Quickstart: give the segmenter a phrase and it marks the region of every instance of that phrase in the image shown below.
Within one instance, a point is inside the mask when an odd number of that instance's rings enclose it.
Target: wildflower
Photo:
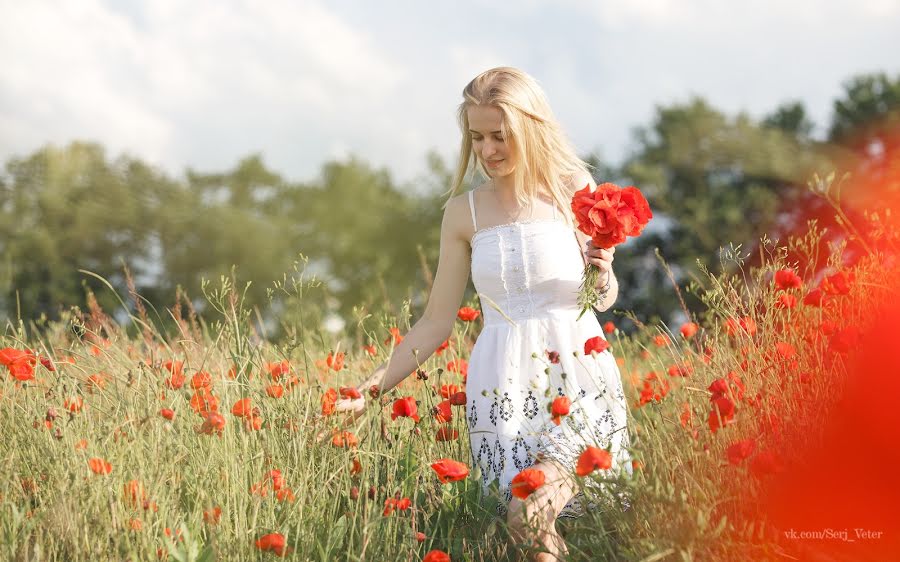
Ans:
[[[349,448],[358,446],[358,439],[351,431],[343,431],[334,435],[332,441],[332,445],[339,448]]]
[[[548,350],[544,350],[548,357],[548,360],[553,364],[559,364],[560,361],[559,354],[557,351]]]
[[[533,468],[526,468],[517,474],[511,481],[511,492],[513,496],[522,499],[527,499],[530,495],[544,484],[546,476],[542,470]]]
[[[206,415],[204,423],[201,426],[199,432],[203,434],[211,435],[214,433],[221,435],[226,425],[226,420],[222,415],[216,412],[210,412]]]
[[[793,269],[783,269],[775,272],[774,279],[775,285],[777,290],[782,291],[794,288],[798,288],[802,286],[802,280]]]
[[[615,332],[616,328],[614,323],[610,321],[608,321],[604,323],[603,328],[604,333],[609,334]]]
[[[204,371],[200,371],[192,376],[191,381],[191,387],[195,389],[206,388],[211,388],[212,382],[210,374]]]
[[[417,413],[417,405],[414,397],[409,396],[395,400],[393,404],[393,411],[390,418],[395,421],[397,417],[410,417],[417,423],[419,422],[420,418]]]
[[[291,369],[291,365],[289,361],[285,360],[280,362],[271,362],[267,363],[267,369],[271,377],[276,381],[283,375],[289,373]]]
[[[444,458],[431,464],[432,469],[436,472],[441,483],[453,482],[465,479],[469,473],[469,469],[466,464],[452,459]]]
[[[449,400],[444,400],[436,405],[433,412],[435,416],[437,423],[441,424],[444,423],[449,423],[452,419],[452,415],[451,404]]]
[[[335,371],[339,371],[344,367],[345,353],[343,352],[338,352],[336,355],[334,352],[330,352],[326,359],[326,363],[328,367]]]
[[[778,309],[793,309],[796,305],[797,299],[793,294],[785,293],[781,293],[775,302],[774,306]]]
[[[459,434],[458,430],[445,426],[441,426],[443,427],[438,428],[436,434],[436,441],[440,442],[453,441],[458,439]]]
[[[273,384],[266,387],[266,391],[267,395],[273,398],[282,398],[284,391],[284,387],[279,384]]]
[[[88,462],[90,469],[96,474],[110,474],[112,470],[111,464],[102,458],[91,458]]]
[[[567,416],[570,412],[571,400],[566,396],[559,396],[552,401],[551,408],[552,421],[557,425],[560,425],[562,416]]]
[[[207,524],[214,525],[219,523],[221,516],[221,507],[216,506],[203,512],[203,519]]]
[[[334,413],[338,394],[334,388],[328,388],[328,389],[323,396],[322,401],[322,415],[326,416],[330,415]]]
[[[611,468],[611,455],[607,450],[598,448],[593,446],[587,446],[585,450],[580,454],[576,467],[576,474],[583,477],[598,469],[605,470]]]
[[[467,322],[471,322],[478,318],[480,312],[470,307],[463,307],[458,310],[457,316],[459,320]]]
[[[234,416],[239,417],[248,417],[252,416],[254,412],[251,404],[251,400],[248,396],[247,398],[243,398],[236,401],[232,408],[231,412]]]
[[[339,392],[342,398],[347,399],[358,399],[363,397],[356,387],[350,386],[352,387],[340,387]]]
[[[606,351],[609,347],[609,343],[601,336],[595,336],[585,341],[584,346],[584,355],[593,355],[595,351],[598,354]]]
[[[445,399],[450,399],[452,395],[456,394],[459,390],[459,386],[454,384],[449,385],[442,385],[440,391],[440,395]]]
[[[679,330],[683,338],[688,339],[694,336],[697,332],[699,328],[697,324],[693,322],[689,322],[682,325]]]
[[[451,361],[447,363],[447,370],[449,371],[456,372],[461,375],[467,375],[467,371],[468,365],[467,361],[463,359],[457,359]]]
[[[209,413],[218,411],[218,398],[214,396],[208,388],[202,387],[194,392],[189,402],[192,409],[201,416],[205,417]]]
[[[449,555],[443,551],[435,549],[428,552],[423,559],[423,562],[451,562],[451,559]],[[424,541],[424,534],[422,539]]]
[[[286,545],[285,537],[280,533],[270,533],[263,536],[256,540],[255,545],[259,550],[271,552],[278,556],[283,556],[287,553],[289,549]]]

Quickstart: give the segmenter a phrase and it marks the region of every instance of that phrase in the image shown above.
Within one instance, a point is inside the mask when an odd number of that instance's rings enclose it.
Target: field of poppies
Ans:
[[[132,321],[118,324],[89,297],[85,311],[75,308],[59,321],[27,326],[10,320],[0,344],[0,428],[5,445],[0,472],[0,557],[11,560],[263,560],[278,556],[302,560],[514,560],[502,519],[496,519],[471,467],[464,412],[467,358],[481,324],[475,302],[461,309],[455,334],[429,359],[351,428],[340,424],[333,404],[380,365],[402,338],[408,318],[392,318],[367,331],[371,338],[351,344],[325,340],[316,327],[307,327],[288,342],[269,342],[257,334],[236,288],[226,280],[209,296],[212,313],[202,318],[171,311],[179,329],[167,334],[151,328],[139,300],[126,305]],[[573,560],[867,560],[899,549],[895,508],[900,501],[890,470],[898,459],[897,359],[891,356],[900,325],[894,290],[900,286],[897,233],[884,213],[849,226],[839,242],[828,244],[813,222],[805,237],[760,245],[762,267],[745,268],[740,248],[722,252],[729,274],[710,274],[681,289],[695,292],[708,308],[678,326],[648,325],[624,314],[602,326],[621,369],[629,401],[634,476],[624,481],[605,478],[606,451],[590,448],[580,458],[577,479],[602,479],[631,498],[631,508],[623,513],[587,487],[584,492],[608,507],[560,524]],[[542,484],[534,472],[519,477],[524,495]],[[544,404],[560,419],[568,413],[564,400]],[[627,324],[638,327],[630,336],[619,328]],[[323,430],[332,432],[320,443],[314,437]],[[555,350],[533,350],[551,359]]]

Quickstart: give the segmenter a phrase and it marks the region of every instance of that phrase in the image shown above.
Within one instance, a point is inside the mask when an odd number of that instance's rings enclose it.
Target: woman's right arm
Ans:
[[[388,392],[400,383],[430,357],[434,352],[451,334],[470,274],[470,250],[465,227],[470,221],[466,193],[452,198],[446,206],[442,221],[438,267],[425,311],[422,316],[394,349],[389,360],[379,366],[359,388],[360,392],[367,392],[372,385],[379,385],[381,392]]]

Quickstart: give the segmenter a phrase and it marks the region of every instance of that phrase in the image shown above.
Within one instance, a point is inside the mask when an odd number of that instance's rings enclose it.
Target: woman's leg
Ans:
[[[548,552],[536,554],[533,559],[538,562],[562,560],[562,556],[568,554],[565,542],[555,528],[556,519],[568,501],[576,494],[576,484],[572,474],[555,460],[545,459],[529,467],[542,470],[546,478],[544,484],[524,500],[514,497],[510,502],[507,517],[507,524],[511,543],[530,545],[536,541],[538,548]]]

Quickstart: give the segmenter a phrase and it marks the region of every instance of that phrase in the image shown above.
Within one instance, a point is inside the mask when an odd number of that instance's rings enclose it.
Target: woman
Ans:
[[[591,354],[587,346],[602,343],[603,332],[593,313],[580,317],[576,299],[586,261],[600,268],[600,311],[610,308],[619,290],[612,268],[614,251],[595,248],[588,238],[575,228],[570,203],[574,191],[594,182],[555,119],[543,93],[533,78],[515,68],[499,67],[480,74],[465,87],[457,115],[463,134],[458,167],[442,219],[439,264],[425,313],[395,349],[392,355],[359,389],[364,399],[339,400],[335,408],[361,416],[372,384],[385,393],[396,386],[450,336],[470,273],[482,304],[485,324],[469,357],[466,412],[474,467],[480,467],[485,493],[493,482],[499,482],[498,515],[506,516],[512,542],[531,544],[536,540],[547,553],[538,554],[535,560],[552,560],[568,551],[554,524],[558,517],[582,515],[574,466],[587,444],[610,449],[613,467],[608,474],[631,469],[626,426],[626,404],[618,368],[609,350]],[[511,480],[525,468],[539,469],[546,475],[545,483],[524,500],[511,495]],[[473,157],[488,180],[467,193],[454,196],[462,185]],[[558,396],[570,399],[569,413],[553,419],[550,407]]]

